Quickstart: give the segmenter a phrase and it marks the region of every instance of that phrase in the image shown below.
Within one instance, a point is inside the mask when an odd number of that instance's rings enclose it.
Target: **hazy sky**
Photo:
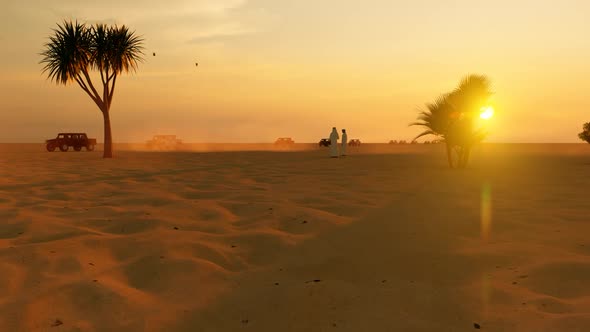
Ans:
[[[391,139],[410,139],[421,130],[407,125],[416,118],[418,108],[438,95],[454,88],[462,76],[471,73],[486,74],[492,79],[495,95],[496,116],[490,124],[492,131],[489,142],[576,142],[583,123],[590,121],[590,1],[584,0],[411,0],[405,1],[385,0],[109,0],[0,0],[0,117],[2,124],[0,142],[41,142],[61,131],[84,131],[102,141],[102,116],[91,100],[77,85],[57,86],[41,74],[40,53],[57,23],[67,19],[128,25],[145,39],[146,57],[137,74],[123,76],[118,82],[111,110],[115,142],[145,141],[155,134],[176,134],[186,141],[235,142],[269,142],[280,136],[290,136],[297,142],[314,142],[329,135],[331,127],[346,128],[350,137],[369,142],[385,142]]]

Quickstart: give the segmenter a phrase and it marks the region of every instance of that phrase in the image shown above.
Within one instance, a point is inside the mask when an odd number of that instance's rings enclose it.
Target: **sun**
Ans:
[[[486,106],[488,107],[482,107],[480,115],[481,118],[487,120],[493,117],[494,113],[494,109],[490,106]]]

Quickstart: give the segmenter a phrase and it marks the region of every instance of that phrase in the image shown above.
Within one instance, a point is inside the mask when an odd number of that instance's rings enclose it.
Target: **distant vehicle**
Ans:
[[[290,146],[296,143],[289,137],[281,137],[276,140],[274,144],[278,146]]]
[[[413,141],[412,140],[410,144],[418,144],[418,142],[414,140]]]
[[[350,139],[348,143],[349,146],[360,146],[361,144],[361,143],[360,139]]]
[[[87,137],[86,133],[59,133],[56,138],[46,140],[46,147],[47,151],[52,152],[57,148],[64,152],[68,151],[69,147],[73,147],[75,151],[81,151],[82,147],[85,147],[87,151],[93,151],[95,147],[96,143],[96,139],[92,139]]]
[[[332,144],[331,143],[330,139],[326,138],[324,138],[319,141],[319,146],[322,147],[328,147]]]
[[[389,144],[398,144],[398,141],[396,140],[391,140],[390,139]]]
[[[182,145],[182,140],[176,138],[176,135],[155,135],[152,139],[146,142],[148,149],[159,150],[174,150],[178,148]]]

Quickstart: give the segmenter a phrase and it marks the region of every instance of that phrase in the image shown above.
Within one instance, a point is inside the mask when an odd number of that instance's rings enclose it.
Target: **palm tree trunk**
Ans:
[[[470,157],[471,147],[470,147],[466,149],[465,154],[464,168],[466,167],[469,161]]]
[[[112,150],[112,138],[111,127],[109,110],[105,109],[102,113],[103,113],[104,125],[104,147],[103,158],[111,158],[113,157]]]
[[[461,150],[460,159],[460,163],[459,168],[466,168],[469,159],[471,147],[463,147]]]
[[[454,168],[453,162],[453,158],[452,154],[453,150],[450,144],[447,141],[446,146],[446,148],[448,161],[450,168]]]

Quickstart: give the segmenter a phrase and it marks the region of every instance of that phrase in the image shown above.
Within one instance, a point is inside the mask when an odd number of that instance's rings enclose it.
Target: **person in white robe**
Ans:
[[[340,138],[336,128],[334,126],[330,135],[330,143],[331,141],[330,148],[330,157],[333,158],[337,158],[338,156],[338,139]]]
[[[348,139],[347,136],[346,129],[342,129],[342,136],[340,154],[342,156],[346,156],[347,150]]]

